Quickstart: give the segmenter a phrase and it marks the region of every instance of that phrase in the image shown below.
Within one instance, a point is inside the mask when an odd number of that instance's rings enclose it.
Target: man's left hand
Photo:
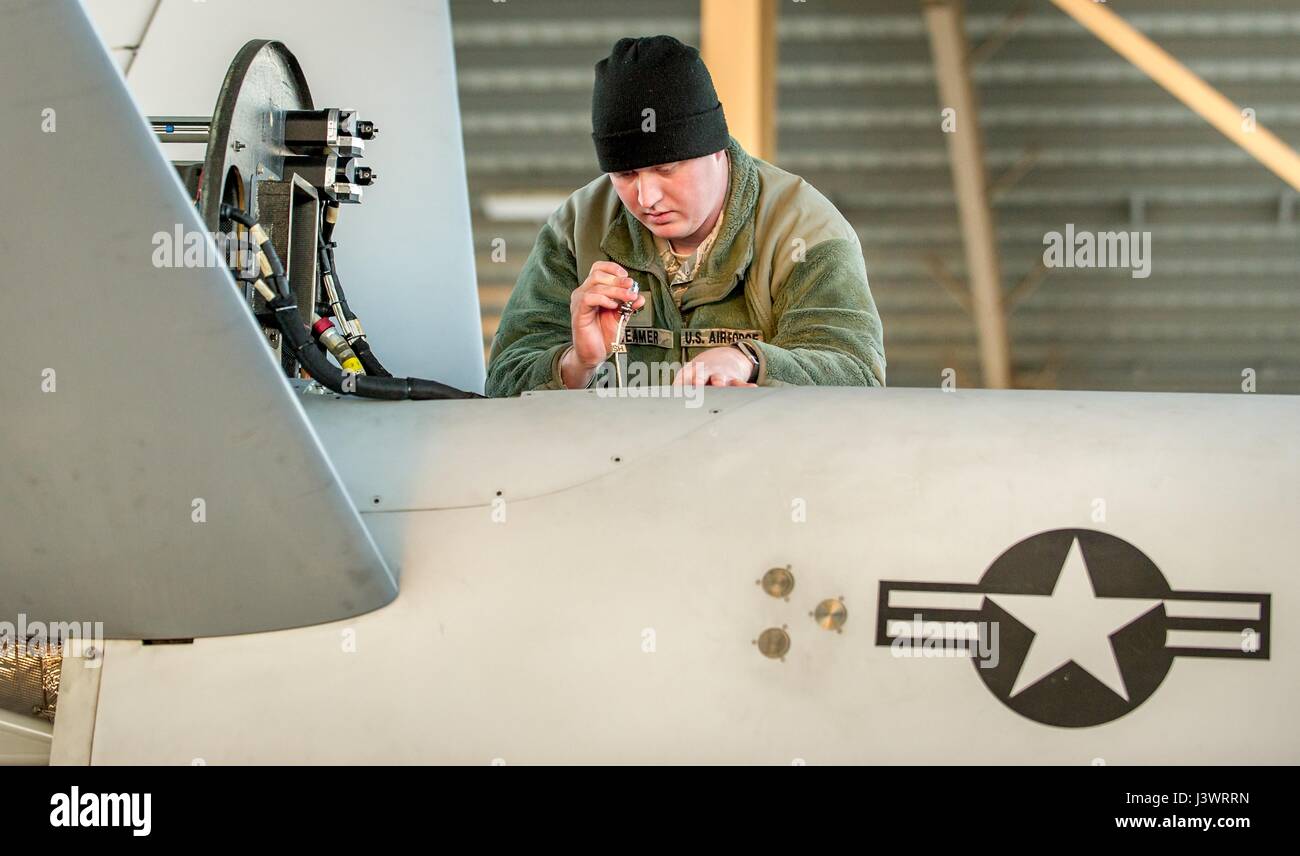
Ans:
[[[685,365],[674,380],[674,385],[692,384],[697,385],[754,387],[758,385],[749,381],[753,368],[753,362],[736,347],[714,347],[703,352]]]

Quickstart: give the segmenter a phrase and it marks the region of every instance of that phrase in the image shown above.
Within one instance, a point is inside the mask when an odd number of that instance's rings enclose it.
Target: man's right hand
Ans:
[[[585,387],[598,366],[608,357],[620,320],[619,305],[634,298],[632,288],[635,284],[624,268],[611,261],[597,261],[592,266],[587,278],[570,296],[572,346],[561,359],[561,372],[565,386],[569,388]],[[644,295],[637,294],[633,303],[633,311],[642,308],[646,299]]]

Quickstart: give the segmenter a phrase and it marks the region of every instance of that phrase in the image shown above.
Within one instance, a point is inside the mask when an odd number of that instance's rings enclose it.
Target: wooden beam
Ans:
[[[1240,108],[1104,5],[1088,0],[1052,0],[1057,6],[1234,142],[1244,149],[1295,189],[1300,190],[1300,155],[1255,120],[1245,122]]]
[[[1036,145],[1030,145],[1021,154],[1017,161],[989,185],[988,195],[991,202],[995,201],[1011,189],[1033,169],[1041,155],[1041,149]]]
[[[928,254],[921,259],[929,271],[934,282],[943,288],[952,298],[967,314],[971,314],[973,310],[968,289],[949,273],[946,266],[937,254]]]
[[[776,157],[775,113],[776,109],[776,6],[774,0],[701,0],[701,55],[708,68],[724,110],[730,132],[747,152],[769,162]]]
[[[1013,288],[1006,300],[1008,312],[1014,312],[1018,305],[1031,295],[1046,277],[1050,271],[1045,262],[1040,258],[1033,269]]]
[[[972,308],[977,330],[983,386],[991,388],[1008,388],[1011,384],[1010,345],[1003,302],[1000,263],[992,212],[989,204],[982,137],[978,117],[978,105],[966,62],[968,54],[960,0],[926,0],[923,9],[929,33],[941,107],[955,110],[956,130],[945,134],[949,154],[970,287]]]
[[[995,54],[1011,39],[1024,23],[1036,0],[1022,0],[1019,6],[1012,10],[1006,17],[995,32],[979,45],[972,49],[968,57],[968,65],[973,68],[989,59]]]

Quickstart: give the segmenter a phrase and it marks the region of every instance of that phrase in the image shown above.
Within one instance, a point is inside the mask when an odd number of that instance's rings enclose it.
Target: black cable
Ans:
[[[292,299],[278,296],[266,304],[274,311],[276,320],[293,352],[311,376],[325,387],[338,394],[355,394],[362,397],[387,400],[432,400],[485,398],[478,394],[461,390],[436,381],[416,378],[372,377],[368,375],[351,375],[351,384],[345,382],[345,373],[327,360],[299,319],[297,306]]]
[[[321,219],[321,235],[323,242],[327,245],[332,244],[332,235],[335,227],[340,205],[337,201],[331,200],[326,200],[322,202]]]
[[[278,294],[285,297],[290,297],[288,282],[282,263],[268,236],[262,243],[259,248],[267,261],[272,273],[272,282]],[[239,223],[251,231],[255,227],[261,228],[256,220],[241,209],[228,204],[221,204],[218,215],[223,219],[229,219]]]
[[[368,374],[383,377],[392,377],[391,373],[384,367],[369,345],[367,337],[363,334],[349,339],[350,343],[362,364]],[[340,304],[348,321],[358,321],[357,317],[350,308],[334,259],[333,251],[330,247],[327,252],[335,288],[339,297]]]
[[[289,292],[283,266],[269,239],[262,246],[279,293],[267,303],[286,341],[313,379],[337,394],[355,394],[362,397],[390,400],[430,400],[486,398],[479,394],[458,389],[437,381],[415,378],[347,374],[345,384],[345,373],[328,361],[300,317],[297,305]],[[222,218],[235,220],[250,229],[257,224],[249,215],[234,206],[222,205],[220,211]]]
[[[348,342],[368,375],[376,377],[392,377],[391,373],[381,364],[371,349],[365,336],[361,335]]]
[[[322,278],[327,275],[332,277],[335,291],[338,297],[341,310],[346,321],[358,321],[357,317],[350,309],[343,286],[337,272],[332,243],[328,238],[332,233],[333,223],[323,220],[321,239],[318,245],[318,259]],[[369,345],[367,338],[363,335],[352,337],[345,336],[367,374],[378,377],[393,377],[381,363]],[[325,226],[331,227],[328,234]]]

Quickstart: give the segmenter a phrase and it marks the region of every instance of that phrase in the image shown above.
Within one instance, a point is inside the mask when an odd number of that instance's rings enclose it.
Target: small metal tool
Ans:
[[[620,305],[619,310],[620,316],[614,339],[611,346],[615,361],[617,388],[622,391],[626,385],[626,372],[627,350],[624,340],[625,332],[628,320],[633,312],[633,306],[639,293],[639,284],[634,282],[630,289],[632,293],[631,298]]]

